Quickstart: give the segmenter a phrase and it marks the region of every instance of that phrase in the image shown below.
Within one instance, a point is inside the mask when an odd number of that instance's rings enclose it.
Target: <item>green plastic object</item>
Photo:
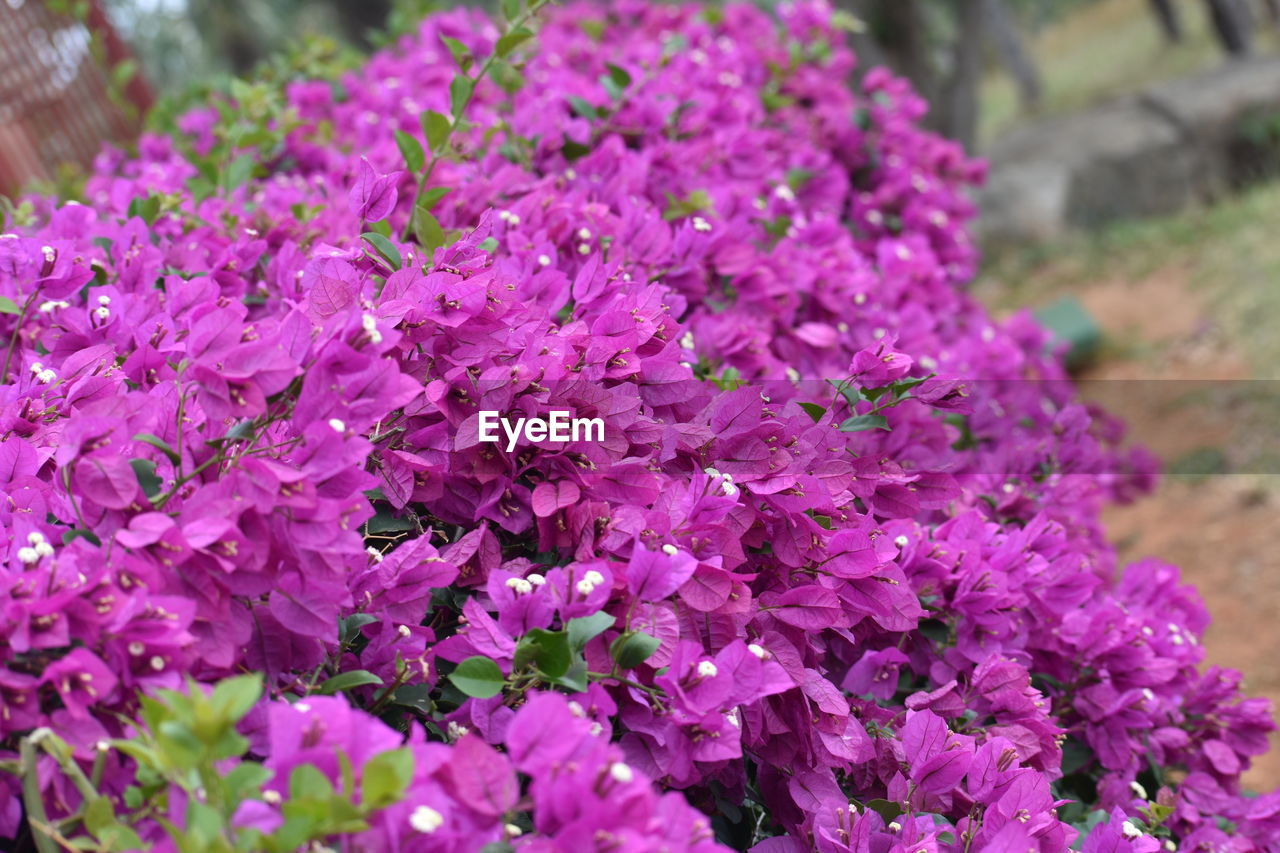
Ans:
[[[1063,343],[1067,343],[1066,366],[1072,371],[1078,370],[1090,364],[1097,355],[1102,339],[1101,329],[1087,309],[1073,296],[1065,296],[1035,311],[1035,315],[1039,322],[1049,330],[1054,340],[1055,348]]]

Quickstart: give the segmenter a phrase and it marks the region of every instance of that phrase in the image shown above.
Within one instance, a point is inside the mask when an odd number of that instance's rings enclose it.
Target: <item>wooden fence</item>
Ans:
[[[112,70],[130,60],[130,54],[95,0],[81,5],[85,13],[80,18],[58,12],[43,0],[0,0],[0,193],[11,195],[35,180],[51,180],[63,164],[87,166],[106,141],[126,141],[137,134],[140,118],[151,103],[152,95],[141,74],[135,72],[123,86],[112,86]]]

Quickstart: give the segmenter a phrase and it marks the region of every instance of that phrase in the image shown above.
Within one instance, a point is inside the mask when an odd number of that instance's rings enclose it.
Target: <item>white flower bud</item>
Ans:
[[[584,596],[590,595],[593,591],[595,587],[590,581],[584,578],[576,584],[576,589],[578,593]]]
[[[695,231],[702,232],[710,232],[712,228],[711,224],[704,218],[699,216],[692,217],[692,224]]]
[[[626,764],[621,762],[613,762],[609,768],[609,773],[614,780],[621,784],[627,784],[634,780],[633,770]]]
[[[597,586],[603,584],[605,580],[604,576],[597,570],[588,570],[583,578],[594,586]]]
[[[697,667],[697,673],[700,677],[707,678],[715,677],[718,673],[718,669],[712,661],[701,661]]]
[[[533,585],[527,580],[523,578],[513,577],[507,580],[505,585],[514,591],[519,595],[527,594],[533,591]]]
[[[18,549],[17,556],[21,563],[32,565],[36,563],[40,560],[40,556],[35,548],[25,546]]]
[[[909,538],[905,535],[898,535],[894,541],[895,545],[899,548],[905,548],[910,542]]]
[[[539,255],[537,260],[540,266],[544,267],[548,266],[552,263],[552,259],[546,254]]]
[[[379,549],[373,546],[368,546],[366,551],[370,558],[375,563],[381,563],[383,560],[383,554]]]
[[[414,809],[409,818],[410,825],[417,831],[424,834],[431,834],[438,830],[444,823],[443,815],[438,811],[426,805],[420,805]]]
[[[526,578],[527,581],[534,586],[540,587],[546,583],[546,579],[542,574],[536,573],[531,573]]]
[[[767,657],[767,652],[761,645],[754,643],[752,643],[747,646],[749,652],[758,658],[763,660]]]
[[[100,306],[107,306],[111,304],[111,300],[108,295],[102,294],[97,297],[97,301]]]
[[[345,422],[337,418],[333,418],[328,421],[328,425],[337,432],[342,433],[346,432],[346,427]]]
[[[662,546],[662,550],[666,555],[670,556],[674,556],[679,552],[676,546],[668,543]]]

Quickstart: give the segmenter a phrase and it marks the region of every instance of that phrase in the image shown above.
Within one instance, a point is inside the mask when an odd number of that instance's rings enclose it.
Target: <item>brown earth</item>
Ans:
[[[1082,392],[1128,422],[1131,440],[1146,445],[1172,469],[1153,494],[1130,505],[1110,508],[1103,519],[1125,562],[1152,556],[1180,566],[1185,580],[1197,587],[1214,619],[1205,636],[1206,662],[1242,670],[1247,694],[1280,702],[1280,562],[1280,550],[1273,544],[1280,529],[1280,477],[1264,472],[1276,416],[1258,401],[1271,386],[1253,383],[1244,357],[1233,349],[1207,306],[1177,269],[1162,269],[1139,281],[1103,281],[1073,291],[1103,328],[1106,344],[1099,362],[1082,376]],[[1280,737],[1272,737],[1273,751],[1257,760],[1244,777],[1247,788],[1263,792],[1280,786]]]

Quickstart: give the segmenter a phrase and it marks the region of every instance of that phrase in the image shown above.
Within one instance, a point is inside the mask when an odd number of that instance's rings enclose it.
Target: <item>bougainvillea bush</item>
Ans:
[[[1206,612],[1172,567],[1150,561],[1120,568],[1097,523],[1100,506],[1140,493],[1154,475],[1148,458],[1119,448],[1120,427],[1076,400],[1043,331],[1025,315],[996,323],[963,289],[975,268],[967,193],[983,167],[918,125],[925,106],[900,79],[874,69],[851,91],[852,58],[825,5],[690,7],[630,2],[550,8],[507,2],[500,22],[464,11],[438,15],[354,72],[235,86],[126,153],[104,152],[77,203],[34,196],[9,209],[0,251],[3,608],[0,612],[0,835],[45,850],[848,851],[1269,850],[1280,844],[1280,795],[1246,796],[1238,779],[1274,727],[1265,701],[1240,698],[1238,673],[1198,667]],[[482,441],[481,411],[531,418],[558,411],[603,422],[603,439]]]

